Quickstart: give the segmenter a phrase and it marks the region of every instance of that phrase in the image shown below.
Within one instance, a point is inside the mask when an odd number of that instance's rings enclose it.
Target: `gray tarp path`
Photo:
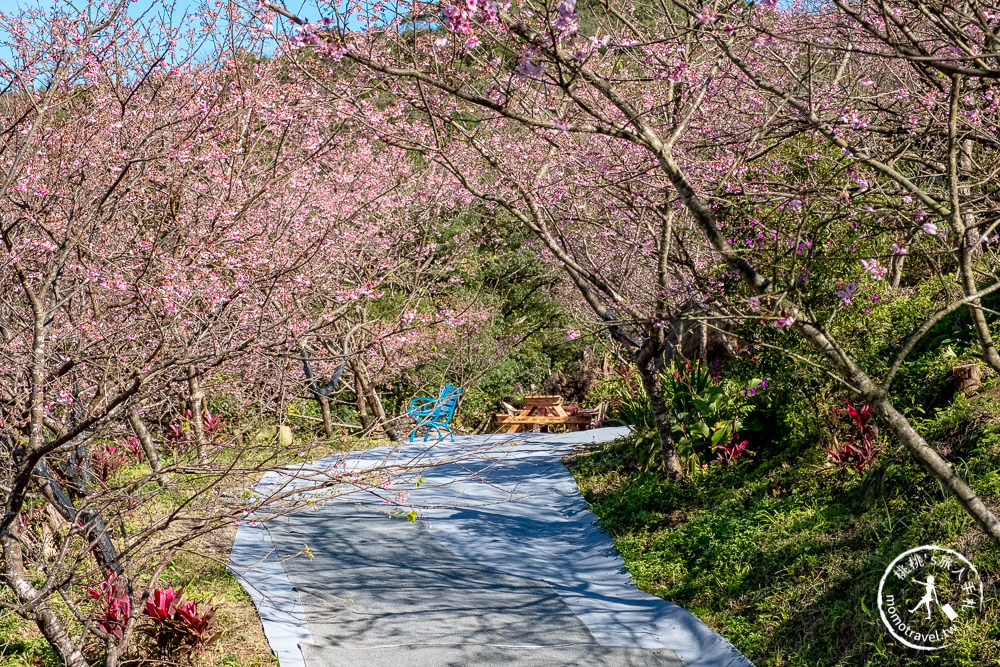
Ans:
[[[749,660],[683,608],[637,590],[607,535],[601,531],[561,459],[580,446],[623,436],[626,429],[607,428],[568,434],[457,437],[455,442],[414,443],[394,448],[379,448],[319,461],[295,470],[299,474],[338,465],[350,471],[365,471],[384,463],[433,462],[421,472],[421,484],[399,482],[381,493],[385,499],[409,490],[407,506],[394,505],[371,493],[358,492],[253,526],[244,522],[238,530],[229,565],[258,605],[266,634],[283,667],[354,665],[664,665],[674,667],[750,667]],[[257,488],[261,494],[290,478],[269,473]],[[419,509],[418,521],[405,518],[411,504]]]

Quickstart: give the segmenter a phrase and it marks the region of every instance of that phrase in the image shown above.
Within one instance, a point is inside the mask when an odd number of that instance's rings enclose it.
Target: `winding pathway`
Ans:
[[[229,565],[256,602],[269,641],[283,667],[490,665],[665,665],[673,667],[753,667],[736,649],[683,608],[637,590],[607,535],[601,531],[561,459],[581,445],[612,440],[626,430],[607,428],[570,434],[462,437],[433,444],[419,442],[393,449],[380,448],[315,462],[313,470],[340,464],[357,471],[384,463],[431,462],[419,487],[393,487],[392,493],[409,488],[409,502],[422,507],[415,523],[370,493],[359,492],[255,526],[240,525]],[[257,488],[261,491],[288,480],[270,473]],[[298,556],[307,547],[312,557]]]

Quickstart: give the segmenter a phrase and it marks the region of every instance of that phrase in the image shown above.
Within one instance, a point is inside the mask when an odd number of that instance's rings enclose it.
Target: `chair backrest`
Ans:
[[[452,418],[456,409],[461,395],[463,391],[461,388],[446,384],[441,390],[431,417],[435,422],[447,422]]]

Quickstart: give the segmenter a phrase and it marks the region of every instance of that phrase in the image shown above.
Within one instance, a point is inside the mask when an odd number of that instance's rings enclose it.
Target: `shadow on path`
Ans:
[[[389,514],[394,509],[363,493],[267,522],[268,530],[241,525],[230,565],[258,604],[268,637],[283,666],[308,665],[644,665],[746,667],[751,664],[726,641],[680,607],[636,590],[609,538],[600,530],[560,459],[581,444],[610,440],[623,434],[623,429],[600,430],[505,440],[487,454],[474,453],[490,440],[469,436],[431,449],[431,458],[442,459],[470,452],[468,461],[443,463],[425,470],[420,488],[409,487],[411,503],[424,508],[415,524]],[[392,453],[401,460],[424,450],[414,446],[361,452],[351,462],[361,468]],[[297,556],[308,548],[311,557]]]

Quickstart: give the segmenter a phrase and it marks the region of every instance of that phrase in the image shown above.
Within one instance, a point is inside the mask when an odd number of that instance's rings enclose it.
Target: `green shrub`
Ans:
[[[768,383],[755,377],[744,384],[729,379],[713,380],[711,372],[699,364],[675,363],[666,372],[666,394],[673,426],[673,434],[679,454],[691,470],[697,469],[716,456],[718,448],[729,444],[740,432],[744,425],[744,420],[753,410],[749,397]]]

